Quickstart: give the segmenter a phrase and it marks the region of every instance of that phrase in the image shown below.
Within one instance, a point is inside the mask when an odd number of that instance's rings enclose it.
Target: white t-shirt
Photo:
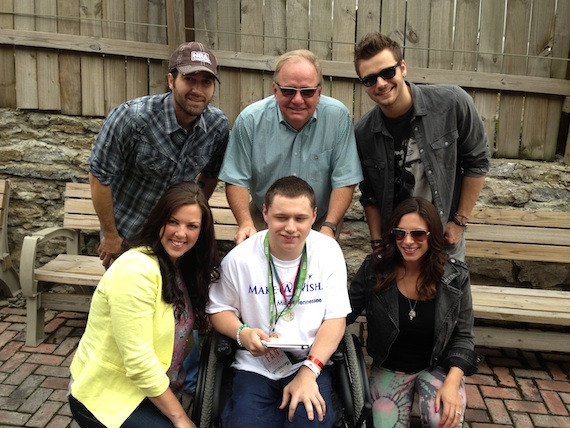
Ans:
[[[282,318],[276,322],[275,332],[282,341],[312,345],[319,328],[324,320],[345,317],[351,310],[348,296],[346,264],[340,247],[335,240],[311,229],[306,241],[307,249],[307,273],[298,304],[293,308],[294,318],[290,321],[286,321]],[[264,241],[267,231],[260,231],[236,247],[225,256],[221,265],[221,278],[211,285],[206,312],[210,314],[231,310],[245,323],[252,327],[259,328],[270,334],[270,300],[268,278],[269,265],[264,252]],[[272,379],[280,379],[265,368],[261,357],[253,357],[248,351],[238,350],[233,366],[237,369],[254,372]],[[286,298],[290,299],[298,267],[299,259],[291,262],[274,259],[279,276],[286,291]],[[285,308],[278,281],[273,277],[274,293],[278,314]],[[307,350],[293,352],[297,358],[303,358],[308,354]],[[297,371],[301,363],[296,363],[283,378]]]

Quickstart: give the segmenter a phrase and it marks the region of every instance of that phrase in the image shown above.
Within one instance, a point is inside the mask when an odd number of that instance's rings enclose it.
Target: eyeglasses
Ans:
[[[280,90],[283,96],[289,98],[296,96],[297,92],[300,92],[303,98],[310,98],[314,96],[320,85],[310,88],[302,88],[284,87],[280,86],[276,81],[275,84]]]
[[[396,241],[400,241],[404,239],[408,234],[416,241],[421,242],[425,241],[430,233],[424,230],[410,230],[410,231],[400,228],[393,228],[391,233],[394,237]]]
[[[370,87],[374,86],[377,82],[378,77],[380,77],[384,80],[388,80],[394,78],[396,72],[396,68],[402,64],[400,60],[396,65],[384,69],[377,73],[368,75],[359,79],[362,84],[366,87]]]

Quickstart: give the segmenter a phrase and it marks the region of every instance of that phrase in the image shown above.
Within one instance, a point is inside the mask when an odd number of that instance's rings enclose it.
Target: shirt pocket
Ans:
[[[455,129],[444,134],[430,143],[432,149],[438,165],[442,166],[447,169],[455,169],[457,165],[457,142],[459,135],[458,131]]]
[[[319,153],[311,153],[309,161],[309,176],[311,181],[315,182],[328,181],[330,177],[332,165],[331,164],[332,149]]]
[[[362,159],[363,171],[365,178],[375,183],[379,183],[382,185],[384,181],[386,165],[386,161],[370,158]]]

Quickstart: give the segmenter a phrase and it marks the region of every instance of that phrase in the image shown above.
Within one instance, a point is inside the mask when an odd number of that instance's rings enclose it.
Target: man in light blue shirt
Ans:
[[[361,182],[363,178],[357,151],[351,116],[346,106],[337,100],[322,95],[322,73],[319,61],[312,52],[305,50],[295,50],[284,54],[277,59],[274,76],[273,95],[250,105],[241,112],[235,122],[219,176],[220,180],[225,181],[227,199],[239,226],[234,240],[238,244],[261,229],[266,229],[261,213],[264,196],[270,185],[278,178],[292,175],[300,177],[311,184],[315,191],[317,203],[317,220],[313,228],[331,237],[338,236],[340,222],[351,203],[355,185]]]

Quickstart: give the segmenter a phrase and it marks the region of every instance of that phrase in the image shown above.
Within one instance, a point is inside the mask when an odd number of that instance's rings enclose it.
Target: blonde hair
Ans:
[[[317,73],[318,79],[318,84],[321,85],[323,80],[321,64],[315,54],[308,50],[304,49],[300,49],[287,52],[278,57],[276,61],[274,75],[273,80],[277,83],[279,74],[285,63],[289,61],[294,60],[304,59],[310,62],[314,67]]]

